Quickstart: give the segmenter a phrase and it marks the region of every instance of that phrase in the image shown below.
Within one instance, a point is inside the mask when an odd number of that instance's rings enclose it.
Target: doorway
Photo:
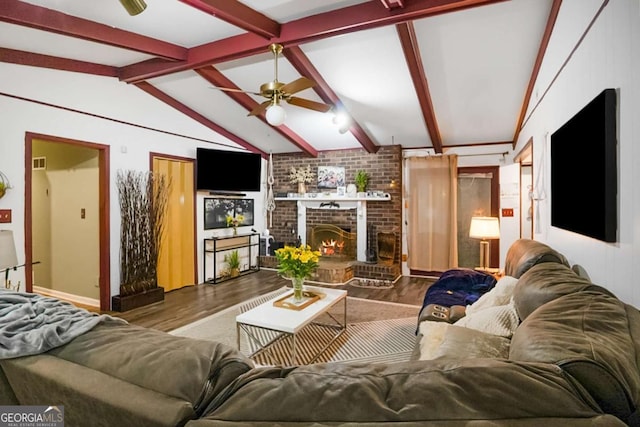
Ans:
[[[155,173],[164,175],[169,183],[169,191],[164,232],[161,244],[157,271],[158,279],[158,285],[164,288],[165,292],[177,289],[197,283],[196,266],[196,246],[195,237],[196,233],[195,216],[195,165],[193,159],[170,156],[151,152],[151,170]]]
[[[534,200],[533,165],[533,141],[532,137],[514,159],[520,164],[520,238],[534,239]]]
[[[480,252],[479,239],[469,238],[469,230],[472,216],[479,216],[497,217],[499,209],[499,167],[465,167],[458,169],[457,215],[458,227],[458,266],[464,268],[474,268],[479,266]],[[490,240],[490,267],[497,267],[499,263],[499,240]]]
[[[27,133],[25,139],[25,199],[25,264],[26,291],[37,292],[102,310],[110,310],[109,241],[109,224],[108,199],[109,190],[107,164],[108,146],[44,135]]]

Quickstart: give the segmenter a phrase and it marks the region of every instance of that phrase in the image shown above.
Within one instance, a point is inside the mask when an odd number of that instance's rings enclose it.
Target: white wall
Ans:
[[[529,138],[533,138],[534,148],[533,172],[537,195],[544,197],[539,206],[540,210],[539,232],[534,235],[535,239],[546,242],[567,256],[572,264],[577,263],[586,268],[593,282],[605,286],[626,302],[640,307],[640,287],[636,285],[640,272],[640,184],[640,169],[634,165],[640,160],[640,120],[640,80],[637,75],[640,68],[640,2],[630,0],[611,0],[605,8],[562,71],[558,73],[599,8],[605,2],[592,0],[564,0],[534,92],[527,120],[517,143],[516,152],[524,146]],[[619,237],[617,243],[606,243],[550,226],[550,182],[548,136],[556,130],[605,88],[615,88],[619,90],[618,163]],[[589,173],[580,169],[580,165],[574,165],[576,173]],[[539,98],[541,103],[533,109]]]
[[[0,209],[12,209],[13,223],[2,224],[0,228],[14,230],[19,262],[24,264],[24,175],[24,162],[25,132],[31,132],[84,141],[110,146],[111,284],[111,295],[119,294],[119,207],[115,180],[118,169],[149,170],[149,152],[156,152],[195,159],[197,146],[221,149],[237,145],[197,123],[135,87],[111,78],[0,63],[0,115],[2,122],[0,129],[0,170],[8,176],[13,187],[0,201]],[[198,233],[197,237],[199,282],[202,282],[202,240],[214,233],[203,231],[203,193],[198,193],[196,210]],[[261,231],[264,227],[264,192],[246,194],[255,200],[255,229]],[[11,278],[24,282],[24,269],[19,269]],[[97,116],[118,119],[132,124],[120,123]],[[266,181],[266,167],[263,161],[263,182]],[[208,144],[195,138],[226,145]],[[166,132],[178,133],[185,136],[176,136]],[[47,104],[66,107],[61,109]],[[239,231],[248,231],[251,227]]]

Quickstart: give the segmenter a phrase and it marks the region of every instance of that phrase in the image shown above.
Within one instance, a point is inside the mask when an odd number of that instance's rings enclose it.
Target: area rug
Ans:
[[[297,364],[334,362],[349,363],[364,362],[373,363],[382,362],[389,363],[409,360],[414,345],[417,316],[420,306],[376,301],[351,297],[347,297],[347,330],[318,357],[312,361],[312,357],[332,338],[333,331],[325,327],[312,325],[306,328],[297,337]],[[237,315],[273,298],[291,290],[284,287],[278,290],[244,302],[170,332],[174,335],[221,342],[237,349],[236,325],[235,319]],[[290,338],[285,338],[271,345],[269,350],[254,356],[253,360],[259,365],[288,365],[290,360]],[[259,347],[242,332],[240,343],[240,351],[246,355],[254,353]],[[277,333],[251,327],[251,332],[262,342],[267,342],[277,337]],[[342,304],[340,303],[329,312],[341,321]],[[325,315],[316,320],[320,323],[330,323],[331,318]]]

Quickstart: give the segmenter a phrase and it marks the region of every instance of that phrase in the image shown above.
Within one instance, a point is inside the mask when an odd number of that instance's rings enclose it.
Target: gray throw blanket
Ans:
[[[80,335],[90,330],[102,321],[127,322],[121,319],[106,315],[101,315],[78,308],[70,303],[35,294],[7,291],[0,291],[0,359],[6,359],[42,353],[65,344]]]

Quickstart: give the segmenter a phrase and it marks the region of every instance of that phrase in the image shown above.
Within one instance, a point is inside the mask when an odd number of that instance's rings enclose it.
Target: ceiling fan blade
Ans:
[[[215,89],[223,91],[232,92],[246,93],[255,95],[260,96],[261,96],[261,94],[256,92],[251,91],[247,91],[240,89],[233,88],[215,87],[210,87],[211,89]]]
[[[331,105],[296,97],[289,97],[285,100],[290,104],[309,109],[321,112],[325,112],[329,111],[332,107]]]
[[[302,77],[284,85],[280,89],[280,91],[286,94],[293,94],[301,91],[315,86],[317,84],[312,80],[305,77]]]
[[[257,106],[252,110],[248,113],[248,116],[260,115],[263,111],[264,112],[271,103],[271,101],[270,100],[262,103]]]

